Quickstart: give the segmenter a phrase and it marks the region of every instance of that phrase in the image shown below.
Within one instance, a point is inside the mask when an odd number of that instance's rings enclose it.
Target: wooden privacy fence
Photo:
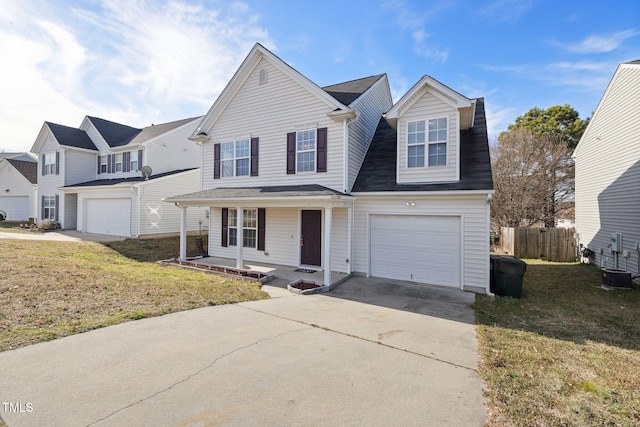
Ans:
[[[519,258],[525,258],[540,259],[557,262],[574,262],[576,259],[576,244],[574,236],[574,229],[554,228],[516,228],[502,227],[499,238],[501,248],[507,253],[515,256]]]

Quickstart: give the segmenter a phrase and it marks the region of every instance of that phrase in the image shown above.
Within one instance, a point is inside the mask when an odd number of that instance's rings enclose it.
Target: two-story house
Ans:
[[[78,129],[48,122],[44,123],[31,150],[38,155],[38,185],[39,218],[57,221],[62,229],[75,229],[86,232],[132,237],[178,233],[180,225],[180,211],[176,206],[164,203],[162,199],[192,189],[200,188],[201,146],[188,139],[202,118],[192,118],[150,126],[140,129],[98,118],[86,116]],[[201,221],[206,221],[205,207],[197,215],[193,215],[188,225],[188,231],[197,231]]]
[[[235,259],[238,269],[250,261],[324,270],[324,285],[330,285],[332,271],[435,284],[480,292],[489,291],[489,197],[493,193],[483,99],[469,99],[426,76],[394,105],[391,98],[387,76],[382,74],[321,88],[257,43],[191,136],[203,144],[202,190],[167,199],[183,208],[183,221],[187,220],[193,207],[210,208],[209,256]],[[180,257],[186,258],[185,238],[181,240]]]

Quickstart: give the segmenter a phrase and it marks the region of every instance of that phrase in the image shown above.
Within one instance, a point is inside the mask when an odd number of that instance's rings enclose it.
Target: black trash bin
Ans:
[[[499,296],[507,296],[517,298],[521,298],[523,277],[526,270],[526,263],[517,258],[509,256],[491,256],[490,269],[490,288],[491,292]]]

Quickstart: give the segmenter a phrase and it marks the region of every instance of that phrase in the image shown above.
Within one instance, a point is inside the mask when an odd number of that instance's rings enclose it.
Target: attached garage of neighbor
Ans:
[[[131,198],[118,198],[106,199],[85,199],[85,225],[84,230],[89,233],[106,234],[121,236],[131,236]]]
[[[22,220],[26,220],[30,217],[29,212],[29,196],[0,196],[0,210],[5,211],[7,216],[6,220],[18,221]]]
[[[370,215],[370,275],[375,277],[411,281],[459,288],[461,277],[461,216],[409,215]]]

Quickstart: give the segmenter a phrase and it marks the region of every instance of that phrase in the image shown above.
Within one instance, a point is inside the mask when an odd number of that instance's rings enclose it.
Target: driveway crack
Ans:
[[[87,425],[87,427],[92,426],[107,420],[108,419],[118,413],[126,410],[151,399],[176,387],[181,384],[185,383],[197,376],[206,370],[211,368],[219,361],[233,354],[267,341],[274,340],[286,335],[306,330],[309,328],[300,328],[275,335],[275,336],[263,338],[254,342],[225,353],[215,358],[212,362],[173,384],[150,395],[118,409],[99,419]]]
[[[306,322],[301,320],[289,318],[238,304],[238,306],[258,313],[267,315],[281,319],[296,322],[305,325],[331,332],[370,343],[377,344],[392,349],[436,361],[473,372],[478,373],[477,369],[467,366],[449,361],[433,356],[384,343],[379,340],[371,339],[333,329],[313,323]]]

